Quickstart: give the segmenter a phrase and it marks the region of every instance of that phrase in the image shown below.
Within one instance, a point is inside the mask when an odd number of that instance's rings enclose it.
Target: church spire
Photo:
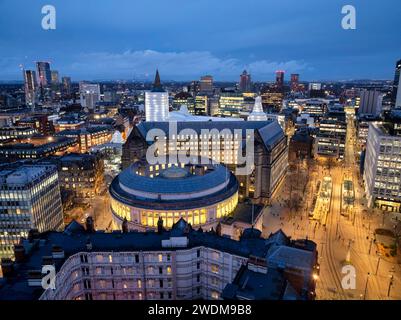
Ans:
[[[154,83],[153,85],[154,89],[162,89],[160,78],[159,72],[157,68],[156,73]]]

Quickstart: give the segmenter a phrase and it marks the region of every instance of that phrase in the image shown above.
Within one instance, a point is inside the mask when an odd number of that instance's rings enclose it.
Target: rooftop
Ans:
[[[5,281],[0,282],[0,300],[12,300],[16,299],[25,300],[37,299],[43,292],[41,288],[28,286],[27,280],[29,271],[34,270],[40,270],[42,266],[42,257],[51,256],[53,248],[58,247],[64,251],[65,258],[56,261],[56,267],[58,271],[67,258],[79,252],[88,252],[87,243],[91,244],[91,252],[125,252],[148,251],[170,251],[185,250],[189,248],[206,247],[243,257],[258,257],[263,260],[268,259],[268,253],[270,248],[277,245],[277,242],[261,238],[259,234],[249,237],[244,237],[239,241],[234,240],[218,235],[214,232],[204,232],[200,230],[195,230],[181,218],[170,231],[154,232],[132,232],[124,233],[120,232],[106,233],[100,231],[92,233],[85,231],[84,227],[74,221],[67,226],[64,232],[57,232],[53,231],[35,235],[30,241],[24,239],[23,244],[26,256],[25,262],[14,264],[14,274]],[[252,280],[248,280],[247,291],[261,290],[266,297],[273,297],[276,290],[268,287],[274,280],[277,275],[273,272],[266,277],[258,274]],[[162,241],[170,239],[170,237],[185,237],[189,240],[186,248],[162,247]],[[293,258],[293,263],[297,264],[298,258],[304,253],[307,257],[314,256],[315,245],[312,249],[308,247],[303,249],[293,248],[297,258]],[[284,245],[291,247],[295,245],[285,234],[281,232],[286,241]],[[260,281],[265,282],[260,287]],[[241,284],[241,277],[237,282]]]

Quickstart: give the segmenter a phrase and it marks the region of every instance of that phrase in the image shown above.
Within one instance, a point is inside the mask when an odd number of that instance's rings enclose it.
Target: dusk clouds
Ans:
[[[154,0],[150,1],[124,0],[113,1],[105,0],[50,0],[0,0],[0,80],[22,80],[20,65],[32,69],[35,61],[42,60],[50,61],[54,69],[75,79],[123,79],[144,78],[158,67],[164,79],[189,80],[196,79],[205,74],[213,74],[216,80],[236,80],[244,68],[250,71],[254,80],[272,80],[276,69],[300,73],[302,80],[338,80],[362,78],[389,79],[393,76],[394,65],[401,55],[401,1],[352,0],[356,10],[356,30],[344,30],[341,26],[343,0],[274,1],[266,0],[217,0],[186,1],[180,0]],[[41,25],[41,8],[47,3],[55,6],[57,13],[57,30],[42,30]]]
[[[291,72],[302,72],[308,68],[307,64],[301,61],[278,61],[256,60],[249,63],[244,63],[239,59],[232,58],[222,59],[206,51],[178,52],[161,52],[153,50],[144,50],[142,51],[128,51],[121,53],[109,53],[105,52],[82,54],[76,57],[76,62],[72,63],[69,70],[72,73],[91,78],[95,77],[101,74],[105,77],[116,79],[120,78],[125,79],[134,76],[139,79],[145,79],[153,77],[154,71],[157,67],[165,78],[181,80],[195,79],[204,74],[213,74],[217,79],[227,80],[236,79],[245,68],[256,78],[269,78],[276,70],[281,69]]]

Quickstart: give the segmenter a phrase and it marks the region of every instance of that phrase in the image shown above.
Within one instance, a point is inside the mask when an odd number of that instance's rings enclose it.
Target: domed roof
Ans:
[[[177,179],[184,178],[188,176],[189,176],[189,172],[185,169],[179,167],[173,166],[164,170],[160,173],[160,177],[168,179]]]

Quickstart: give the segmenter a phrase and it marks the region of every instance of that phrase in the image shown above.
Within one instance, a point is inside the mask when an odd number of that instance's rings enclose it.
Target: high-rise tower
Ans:
[[[251,90],[251,77],[250,73],[249,75],[245,69],[242,74],[240,76],[239,86],[239,90],[242,92],[250,92]]]
[[[24,70],[24,81],[25,99],[25,103],[28,105],[32,106],[32,108],[34,107],[36,100],[37,88],[36,75],[35,71],[31,70]]]
[[[47,87],[51,85],[52,81],[50,66],[49,62],[36,62],[37,72],[39,86],[43,87]]]
[[[169,106],[168,93],[162,87],[158,70],[157,69],[152,91],[145,92],[145,113],[146,121],[150,122],[151,121],[168,121],[169,110]]]

